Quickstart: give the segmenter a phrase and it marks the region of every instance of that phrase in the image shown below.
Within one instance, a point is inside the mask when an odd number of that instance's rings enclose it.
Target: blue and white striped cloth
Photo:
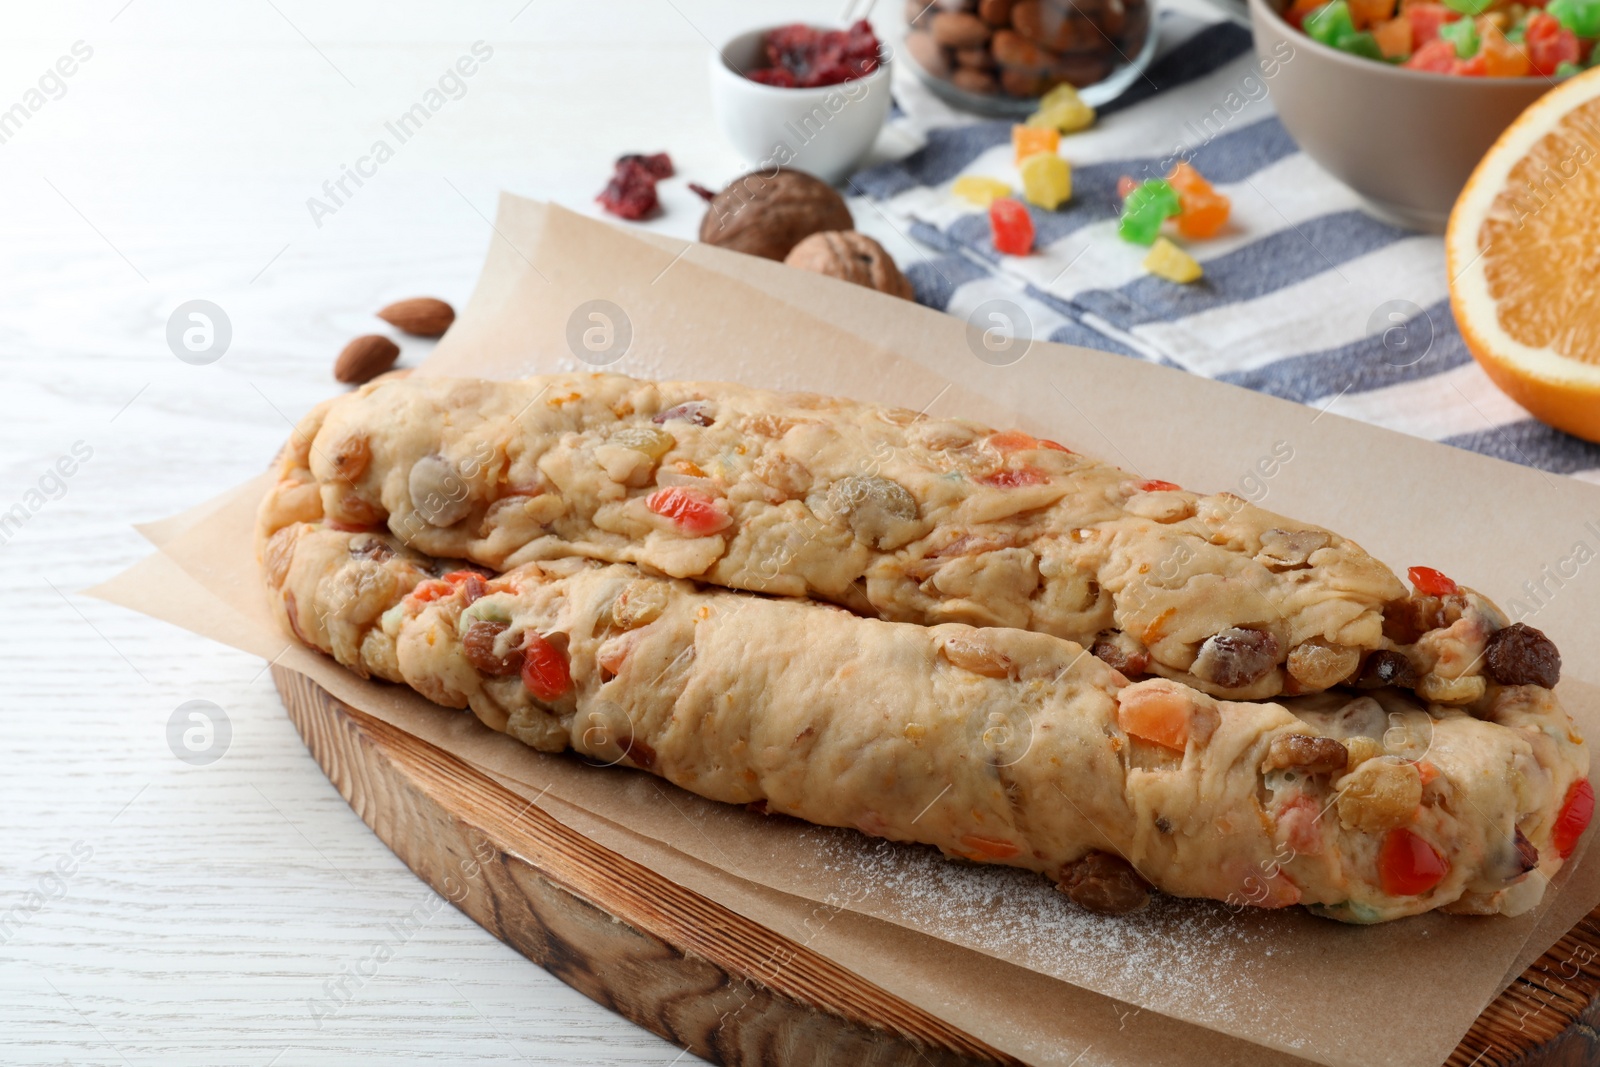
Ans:
[[[1600,482],[1600,448],[1540,424],[1493,386],[1467,353],[1450,313],[1442,238],[1396,229],[1362,212],[1355,195],[1301,152],[1275,116],[1248,30],[1186,0],[1169,0],[1160,17],[1161,49],[1146,78],[1101,112],[1092,129],[1063,138],[1061,153],[1073,163],[1073,198],[1055,213],[1031,208],[1037,233],[1036,255],[1002,258],[993,249],[987,215],[952,196],[949,185],[961,175],[991,175],[1017,186],[1008,122],[978,121],[950,110],[909,77],[896,81],[897,124],[925,145],[902,160],[860,172],[849,183],[930,254],[907,269],[921,302],[962,316],[997,296],[1018,303],[1031,323],[1030,335],[1150,360],[1509,461]],[[1216,238],[1188,245],[1206,270],[1202,282],[1184,287],[1149,276],[1140,267],[1145,250],[1116,238],[1117,178],[1159,176],[1181,155],[1234,202],[1229,228]]]

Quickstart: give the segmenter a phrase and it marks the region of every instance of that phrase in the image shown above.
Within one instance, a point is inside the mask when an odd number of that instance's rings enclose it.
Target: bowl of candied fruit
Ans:
[[[845,177],[866,157],[883,125],[890,105],[889,66],[886,52],[865,19],[843,28],[790,24],[748,31],[732,38],[711,57],[712,109],[728,141],[758,170],[799,169],[833,183]]]
[[[1408,228],[1441,232],[1456,198],[1478,161],[1508,124],[1557,81],[1600,59],[1600,0],[1551,0],[1539,7],[1508,0],[1249,0],[1254,37],[1275,107],[1285,127],[1313,159],[1359,194],[1374,215]]]
[[[1097,107],[1112,100],[1141,76],[1153,56],[1157,38],[1151,26],[1151,0],[911,0],[906,0],[904,49],[913,70],[935,95],[957,108],[997,117],[1023,117],[1037,110],[1040,97],[1059,85],[1072,85],[1087,104]]]

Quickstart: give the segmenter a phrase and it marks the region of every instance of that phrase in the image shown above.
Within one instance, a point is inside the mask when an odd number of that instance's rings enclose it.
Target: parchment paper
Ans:
[[[1031,429],[1135,471],[1206,489],[1231,489],[1276,509],[1351,533],[1392,565],[1437,565],[1512,607],[1523,582],[1570,554],[1589,517],[1600,518],[1600,490],[1178,373],[1068,346],[1034,344],[1017,363],[999,368],[978,359],[963,322],[901,301],[718,250],[638,237],[560,210],[506,197],[475,297],[422,372],[500,377],[582,366],[566,342],[572,311],[598,298],[624,309],[633,341],[611,369],[644,376],[717,378],[857,396]],[[250,519],[263,487],[251,484],[226,500],[148,532],[165,551],[102,589],[99,594],[302,670],[342,698],[523,787],[656,843],[679,857],[663,871],[683,881],[695,862],[770,891],[830,905],[924,934],[994,958],[1052,984],[1063,1011],[1029,1021],[1005,1014],[967,1027],[998,1047],[1061,1048],[1084,1041],[1066,982],[1144,1009],[1328,1064],[1438,1064],[1515,968],[1519,952],[1542,951],[1531,931],[1551,940],[1600,900],[1600,865],[1582,862],[1540,913],[1512,920],[1428,916],[1374,928],[1349,928],[1296,913],[1236,914],[1219,905],[1164,900],[1136,919],[1106,920],[1076,911],[1033,875],[944,863],[929,852],[713,805],[634,771],[589,769],[574,759],[545,757],[396,688],[364,682],[279,635],[264,609],[250,549]],[[1569,650],[1561,694],[1589,737],[1600,736],[1600,670],[1573,655],[1596,637],[1581,574],[1545,598],[1531,619]],[[174,565],[214,598],[174,610]],[[1285,440],[1295,455],[1269,480],[1255,463]],[[1407,1005],[1403,1023],[1373,1026],[1374,1005]],[[851,943],[870,959],[876,938]]]

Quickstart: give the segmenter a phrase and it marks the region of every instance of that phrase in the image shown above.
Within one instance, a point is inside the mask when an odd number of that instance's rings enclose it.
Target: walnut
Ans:
[[[736,179],[712,200],[700,227],[701,242],[780,261],[802,240],[815,232],[853,230],[853,220],[843,199],[828,183],[799,171],[780,169],[771,174],[754,172]]]
[[[887,251],[873,239],[853,231],[815,233],[798,243],[785,259],[786,265],[826,275],[906,299],[914,297],[911,284],[900,271]]]

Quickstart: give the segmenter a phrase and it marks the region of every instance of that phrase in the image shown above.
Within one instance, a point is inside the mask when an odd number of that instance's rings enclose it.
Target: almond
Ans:
[[[399,357],[400,349],[391,339],[380,335],[365,335],[356,338],[347,344],[338,357],[334,366],[334,376],[337,381],[347,384],[363,384],[391,368]]]
[[[417,297],[398,301],[387,306],[377,313],[378,317],[404,332],[415,336],[433,338],[443,335],[454,321],[455,312],[449,304],[439,299],[428,297]]]

